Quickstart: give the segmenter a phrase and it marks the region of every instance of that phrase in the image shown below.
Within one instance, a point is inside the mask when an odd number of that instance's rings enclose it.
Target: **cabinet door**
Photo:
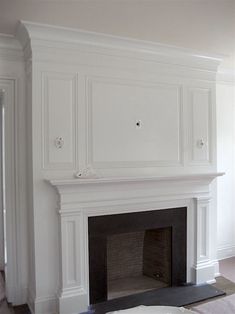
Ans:
[[[193,87],[188,89],[188,95],[187,99],[188,109],[188,115],[189,153],[189,163],[197,165],[206,165],[211,163],[211,148],[212,116],[212,112],[211,89],[207,88],[195,88]]]

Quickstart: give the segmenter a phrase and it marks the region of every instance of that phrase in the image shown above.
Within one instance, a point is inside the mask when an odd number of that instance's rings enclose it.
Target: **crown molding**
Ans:
[[[22,47],[18,40],[13,36],[5,34],[1,34],[0,32],[0,58],[5,60],[14,61],[22,61],[23,59],[23,54]]]
[[[29,51],[29,45],[31,48],[32,54],[38,50],[42,51],[44,49],[53,53],[53,48],[56,49],[57,55],[63,51],[63,54],[75,52],[77,50],[85,49],[89,52],[97,52],[105,54],[114,55],[121,57],[130,56],[136,58],[148,59],[156,62],[196,68],[202,70],[213,71],[217,71],[217,67],[225,56],[219,55],[210,55],[184,48],[174,46],[164,45],[159,43],[110,35],[82,30],[29,22],[27,21],[20,21],[18,24],[16,35],[25,51]]]

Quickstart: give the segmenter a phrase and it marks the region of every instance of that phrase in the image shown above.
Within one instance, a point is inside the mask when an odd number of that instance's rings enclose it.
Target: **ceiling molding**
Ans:
[[[44,49],[51,54],[54,48],[59,55],[62,50],[64,54],[71,53],[85,48],[87,52],[97,52],[114,56],[125,57],[127,56],[136,58],[152,60],[154,62],[178,65],[209,71],[216,71],[224,56],[220,55],[211,55],[184,48],[160,44],[160,43],[146,41],[116,36],[100,33],[91,32],[82,30],[35,23],[24,21],[20,21],[17,28],[16,36],[21,43],[25,51],[28,50],[27,46],[31,45],[32,54],[38,50],[42,51]]]

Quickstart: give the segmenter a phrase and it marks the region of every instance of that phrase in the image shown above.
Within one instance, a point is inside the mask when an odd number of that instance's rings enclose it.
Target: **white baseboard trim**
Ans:
[[[14,306],[22,305],[27,303],[28,289],[27,287],[19,285],[17,286],[12,286],[8,285],[7,288],[9,297],[7,297],[7,301],[13,305]]]
[[[35,313],[34,302],[35,297],[34,296],[32,293],[32,292],[29,288],[28,291],[28,295],[27,304],[30,310],[31,314],[34,314]]]
[[[29,291],[28,296],[28,301],[27,303],[31,312],[31,314],[59,314],[57,310],[57,298],[56,296],[40,297],[35,297],[32,292]]]
[[[14,304],[14,306],[21,305],[21,304],[25,304],[27,303],[28,287],[22,287],[19,289],[18,290],[16,294],[16,298]]]
[[[202,284],[206,282],[209,283],[214,283],[215,277],[214,278],[215,272],[215,267],[216,261],[208,261],[206,262],[201,262],[194,266],[195,278],[195,283],[198,284]]]
[[[218,248],[217,253],[218,260],[221,260],[235,256],[235,245],[231,245],[226,246]]]
[[[214,276],[215,278],[220,276],[219,268],[219,264],[218,260],[215,260],[214,263],[214,269],[215,273]]]
[[[35,310],[35,314],[58,314],[57,307],[57,297],[55,296],[50,296],[46,297],[40,297],[36,298],[34,304]]]
[[[58,300],[58,305],[59,313],[62,314],[75,314],[85,312],[87,311],[87,308],[84,308],[84,304],[86,304],[87,300],[87,295],[86,291],[82,288],[77,288],[79,289],[67,289],[61,293],[60,294]]]

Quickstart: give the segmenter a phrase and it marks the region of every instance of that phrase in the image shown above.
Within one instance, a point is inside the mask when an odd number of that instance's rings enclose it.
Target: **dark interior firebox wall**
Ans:
[[[183,208],[177,208],[120,214],[91,217],[88,220],[89,244],[89,270],[90,304],[93,304],[124,296],[169,286],[178,286],[186,283],[186,254],[187,228],[186,224],[187,220],[187,210],[184,206]]]

